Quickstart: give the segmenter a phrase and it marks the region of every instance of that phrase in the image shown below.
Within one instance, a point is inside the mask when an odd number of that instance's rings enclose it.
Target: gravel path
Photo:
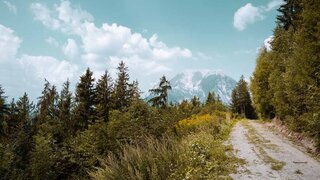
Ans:
[[[231,134],[230,142],[233,146],[236,156],[245,160],[247,163],[238,169],[238,174],[230,175],[235,179],[297,179],[320,180],[320,163],[299,150],[290,142],[281,138],[259,123],[251,121],[243,121],[237,123]]]

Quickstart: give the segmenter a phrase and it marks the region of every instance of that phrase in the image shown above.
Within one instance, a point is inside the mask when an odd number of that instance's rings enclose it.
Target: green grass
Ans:
[[[232,146],[223,144],[228,139],[233,123],[221,122],[221,124],[216,124],[220,127],[218,132],[213,126],[201,126],[192,132],[182,137],[167,136],[159,140],[151,137],[146,137],[146,144],[137,146],[127,145],[123,145],[122,151],[118,157],[111,154],[106,159],[102,160],[103,166],[95,171],[89,173],[92,179],[145,179],[232,179],[228,174],[235,173],[239,164],[243,163],[243,161],[235,157],[232,153]]]

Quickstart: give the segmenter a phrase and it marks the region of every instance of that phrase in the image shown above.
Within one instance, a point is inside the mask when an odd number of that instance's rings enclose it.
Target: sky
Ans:
[[[283,0],[203,0],[199,1],[189,0],[98,0],[94,1],[82,0],[41,1],[9,0],[0,0],[0,85],[4,88],[7,98],[18,98],[26,91],[33,101],[40,95],[43,88],[45,78],[60,89],[63,83],[69,78],[73,88],[88,66],[94,72],[94,76],[97,80],[107,69],[116,78],[116,68],[121,60],[125,62],[128,67],[131,80],[138,80],[140,88],[145,93],[157,83],[162,75],[166,75],[169,79],[179,73],[189,70],[220,70],[237,81],[243,74],[248,80],[254,70],[256,58],[260,47],[265,46],[270,48],[269,42],[276,24],[277,11]]]

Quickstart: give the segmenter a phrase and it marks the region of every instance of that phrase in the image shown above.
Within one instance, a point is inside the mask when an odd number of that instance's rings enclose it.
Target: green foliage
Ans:
[[[160,81],[158,87],[154,89],[150,89],[149,91],[154,95],[156,96],[152,98],[148,101],[153,104],[152,105],[152,106],[157,107],[165,108],[167,106],[168,94],[168,90],[172,89],[171,88],[170,82],[167,80],[165,76],[162,76],[160,79]]]
[[[236,86],[232,92],[232,100],[231,107],[233,111],[234,112],[239,114],[243,116],[244,117],[251,119],[255,119],[256,117],[255,111],[252,105],[251,97],[248,89],[248,85],[243,76],[242,75],[239,81]]]
[[[75,106],[74,113],[75,125],[77,130],[82,130],[87,129],[89,124],[92,124],[95,120],[95,99],[96,97],[94,85],[93,71],[92,73],[89,68],[88,68],[85,73],[85,74],[80,77],[80,81],[77,85],[75,97],[76,108]]]
[[[253,78],[252,88],[254,103],[261,115],[265,117],[270,112],[274,111],[275,115],[280,118],[293,130],[300,132],[304,132],[316,138],[320,143],[320,122],[319,118],[320,104],[320,57],[319,53],[320,45],[320,24],[319,26],[320,16],[319,12],[320,4],[317,0],[286,0],[279,10],[281,14],[278,17],[278,25],[274,32],[274,39],[272,43],[272,51],[261,53],[257,61],[257,66]],[[274,108],[270,111],[270,107]]]
[[[128,89],[129,89],[129,82],[128,84],[129,78],[128,69],[125,65],[123,61],[121,61],[117,69],[118,69],[118,78],[116,79],[114,91],[113,96],[114,103],[115,109],[121,109],[125,108],[129,106],[129,102],[130,96]]]
[[[97,118],[100,122],[101,121],[107,122],[109,119],[109,112],[113,104],[112,99],[112,92],[113,90],[112,79],[108,73],[107,70],[104,75],[99,79],[96,87],[97,95],[96,102],[97,102],[96,106],[97,110]]]
[[[215,124],[222,130],[218,132],[211,127],[207,127],[205,123],[201,123],[201,121],[208,122],[212,118],[208,115],[205,116],[197,117],[186,121],[197,121],[192,124],[197,124],[199,127],[198,131],[188,134],[186,134],[180,138],[172,136],[165,136],[159,140],[149,136],[146,136],[143,144],[135,145],[126,144],[122,145],[122,150],[119,157],[114,154],[108,155],[106,159],[103,160],[103,166],[95,171],[92,171],[90,174],[93,179],[207,179],[228,178],[228,175],[236,170],[236,166],[239,160],[226,154],[226,152],[231,149],[221,143],[228,137],[223,134],[229,134],[232,125],[226,121]],[[178,124],[184,124],[184,120]]]
[[[214,128],[209,132],[215,134],[214,138],[222,137],[227,126],[220,124],[224,118],[224,113],[227,109],[221,102],[212,102],[206,105],[201,104],[198,97],[194,97],[190,102],[186,100],[179,104],[167,106],[167,91],[171,88],[169,83],[164,76],[160,81],[159,89],[153,92],[159,92],[159,108],[152,106],[140,99],[140,92],[137,81],[128,84],[129,78],[125,65],[122,61],[119,66],[118,78],[113,87],[112,80],[107,72],[94,84],[93,74],[89,69],[80,77],[80,81],[76,87],[75,98],[70,90],[70,81],[65,82],[60,93],[47,80],[37,105],[37,110],[25,93],[16,103],[13,99],[9,105],[5,101],[4,91],[0,93],[1,116],[2,132],[0,147],[0,177],[6,179],[89,179],[89,173],[103,167],[103,163],[113,163],[111,169],[115,172],[112,176],[106,175],[106,177],[124,177],[123,172],[126,177],[152,179],[156,177],[176,179],[190,170],[185,168],[199,169],[194,174],[200,173],[196,177],[202,173],[201,169],[206,168],[209,175],[213,166],[203,167],[196,167],[197,163],[189,164],[190,159],[186,158],[190,152],[199,150],[192,149],[190,145],[184,143],[183,135],[197,133],[185,127],[177,129],[177,122],[198,113],[208,114],[210,120],[214,118],[214,123],[207,127]],[[127,169],[117,165],[119,160],[128,167]],[[212,152],[206,152],[210,157]],[[214,176],[222,171],[218,170]],[[202,127],[206,124],[199,123]],[[110,159],[105,162],[106,158]]]
[[[270,58],[269,54],[265,48],[260,52],[259,58],[258,56],[256,68],[251,79],[251,84],[250,88],[253,95],[253,101],[257,111],[259,113],[260,117],[266,119],[270,119],[274,118],[275,114],[273,105],[272,104],[272,94],[270,89],[271,89],[268,79],[270,76],[271,71],[270,64]]]
[[[215,101],[215,96],[214,92],[209,92],[206,100],[206,104],[214,103],[216,100]]]

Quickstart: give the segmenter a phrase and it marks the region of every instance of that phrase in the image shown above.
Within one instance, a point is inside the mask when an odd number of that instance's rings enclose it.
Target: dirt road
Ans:
[[[271,130],[259,123],[251,121],[243,121],[237,123],[231,134],[230,142],[233,146],[236,156],[245,160],[246,164],[239,168],[238,173],[231,176],[235,179],[297,179],[320,180],[320,163],[298,149],[290,142],[274,134]]]

